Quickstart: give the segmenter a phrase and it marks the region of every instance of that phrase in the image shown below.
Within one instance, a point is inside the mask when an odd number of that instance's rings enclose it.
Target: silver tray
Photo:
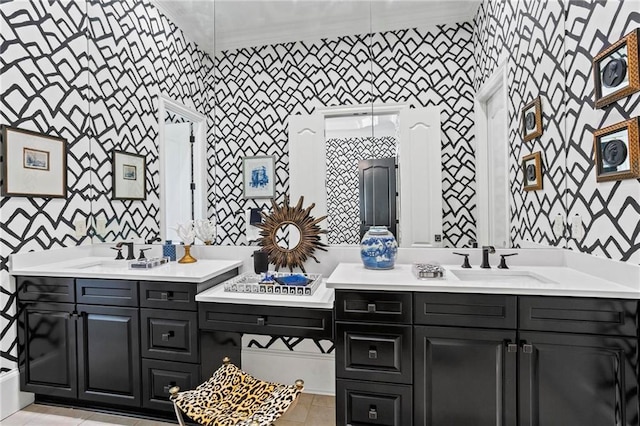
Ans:
[[[297,285],[285,285],[276,283],[266,284],[261,282],[263,276],[255,274],[251,272],[247,272],[242,274],[224,282],[223,284],[225,292],[245,293],[258,293],[268,295],[284,295],[307,296],[312,296],[319,286],[322,278],[321,274],[292,273],[276,272],[267,272],[272,275],[276,278],[284,277],[294,275],[301,275],[313,281],[303,286]]]

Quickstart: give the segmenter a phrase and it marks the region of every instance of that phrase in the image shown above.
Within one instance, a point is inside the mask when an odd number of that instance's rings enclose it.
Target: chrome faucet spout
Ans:
[[[491,254],[495,253],[495,247],[493,246],[482,246],[482,262],[480,266],[480,268],[489,269],[491,268],[489,261],[489,254]]]

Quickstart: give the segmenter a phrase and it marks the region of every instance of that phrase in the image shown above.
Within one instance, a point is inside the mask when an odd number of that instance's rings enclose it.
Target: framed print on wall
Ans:
[[[7,196],[41,197],[46,198],[66,198],[67,192],[66,140],[59,137],[51,136],[32,131],[6,126],[2,126],[3,154],[4,161],[2,195]]]
[[[524,179],[523,180],[524,184],[523,187],[525,191],[529,191],[542,189],[543,185],[542,172],[541,151],[538,151],[523,157],[521,162]]]
[[[601,108],[605,106],[640,90],[640,74],[638,61],[639,51],[638,41],[640,29],[636,29],[598,54],[593,60],[593,65],[595,85],[595,108]]]
[[[639,125],[640,119],[637,117],[632,119],[612,125],[594,132],[594,145],[596,178],[597,182],[635,178],[640,178],[640,138]]]
[[[112,150],[112,157],[113,184],[112,193],[112,199],[117,200],[146,200],[146,156],[116,150]]]
[[[522,115],[522,127],[523,137],[525,142],[540,136],[543,134],[541,106],[541,99],[538,95],[538,97],[526,105],[522,110],[521,117]]]
[[[275,195],[275,161],[273,156],[252,156],[252,157],[243,157],[243,195],[245,199],[250,198],[273,198]]]

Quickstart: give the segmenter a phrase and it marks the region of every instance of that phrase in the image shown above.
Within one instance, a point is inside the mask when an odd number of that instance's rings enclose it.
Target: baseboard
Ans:
[[[22,392],[20,390],[20,378],[18,369],[15,369],[0,375],[0,420],[4,419],[9,416],[34,402],[34,394]]]
[[[260,379],[286,384],[292,384],[298,379],[303,379],[305,383],[305,392],[324,395],[335,395],[335,363],[333,354],[311,353],[283,350],[246,348],[242,349],[242,369]]]

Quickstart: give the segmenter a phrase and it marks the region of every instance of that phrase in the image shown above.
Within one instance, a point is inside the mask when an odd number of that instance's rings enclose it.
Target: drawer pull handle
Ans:
[[[375,313],[376,311],[376,307],[375,303],[371,303],[367,304],[367,312],[371,313]]]
[[[370,359],[377,359],[378,356],[377,351],[376,349],[370,349],[368,353],[369,360]]]
[[[524,353],[528,353],[529,354],[533,353],[533,345],[529,344],[523,344],[522,347]]]
[[[176,382],[175,381],[171,381],[169,384],[164,386],[163,389],[163,390],[165,394],[169,394],[169,390],[173,387],[176,386]]]
[[[263,317],[258,317],[257,321],[257,325],[260,326],[264,326],[265,324],[265,318]]]
[[[377,410],[375,406],[374,406],[370,408],[368,414],[368,418],[371,420],[377,420],[378,417]]]
[[[162,292],[160,296],[161,296],[161,300],[166,301],[168,301],[172,299],[173,297],[173,292],[171,291],[167,291],[169,292]]]
[[[516,344],[510,343],[508,344],[507,345],[507,352],[512,353],[514,353],[518,351],[518,347]]]
[[[160,336],[162,336],[162,341],[169,341],[169,338],[174,337],[174,332],[172,331],[167,332],[169,333],[164,333]]]

